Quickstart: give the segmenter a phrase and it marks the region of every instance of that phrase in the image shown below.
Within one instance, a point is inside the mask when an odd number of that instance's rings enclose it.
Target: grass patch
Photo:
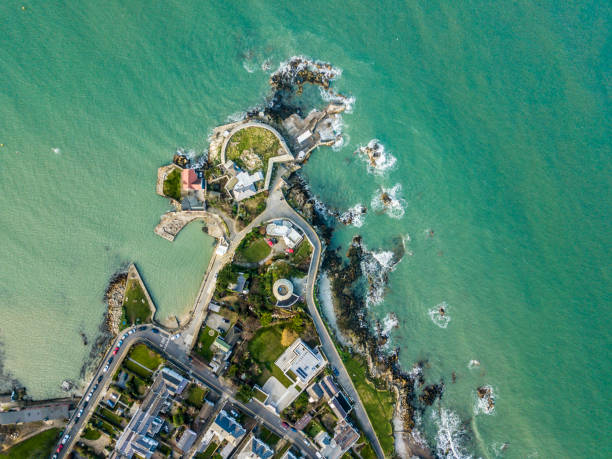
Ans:
[[[367,380],[367,368],[365,363],[360,358],[339,350],[341,356],[344,364],[362,401],[367,412],[385,455],[392,456],[394,449],[394,445],[392,427],[392,419],[395,402],[391,392],[378,390],[372,383]]]
[[[134,362],[126,359],[123,363],[123,367],[133,373],[140,377],[148,380],[152,376],[152,372],[147,370]]]
[[[260,401],[261,403],[265,403],[266,399],[267,399],[268,395],[259,389],[258,388],[254,388],[253,397]]]
[[[304,432],[307,436],[313,439],[320,432],[324,430],[323,426],[315,419],[314,419],[309,422],[307,426],[305,427]]]
[[[268,165],[268,159],[278,155],[278,151],[280,147],[280,143],[273,133],[261,127],[250,127],[241,130],[236,133],[230,138],[226,151],[226,159],[232,160],[238,165],[243,168],[248,169],[245,163],[241,158],[245,150],[249,150],[259,157],[262,163],[261,167],[265,176]],[[258,170],[260,166],[250,169],[252,171]]]
[[[210,362],[213,356],[213,351],[210,349],[212,344],[218,335],[218,331],[214,330],[207,326],[201,329],[198,338],[198,343],[196,346],[196,353],[206,362]]]
[[[205,395],[208,391],[201,387],[196,384],[191,384],[189,388],[188,397],[186,398],[186,402],[191,405],[196,407],[199,409],[203,404]]]
[[[205,451],[201,453],[201,457],[204,458],[211,458],[217,449],[218,448],[218,444],[214,442],[211,442],[208,446]]]
[[[92,425],[101,430],[113,438],[117,436],[118,430],[111,424],[105,420],[98,416],[97,412],[92,418],[91,423]]]
[[[121,429],[123,425],[122,418],[113,412],[106,408],[99,408],[98,413],[101,417],[105,419],[115,426]]]
[[[126,328],[132,325],[152,322],[151,321],[151,310],[148,302],[140,284],[137,279],[128,279],[127,282],[125,295],[123,305],[123,309],[122,328]]]
[[[252,263],[258,262],[262,260],[268,256],[271,252],[271,248],[266,242],[263,238],[252,241],[249,245],[242,247],[237,251],[237,255],[241,261]]]
[[[299,266],[309,260],[311,256],[312,252],[312,247],[308,241],[304,239],[297,249],[292,255],[291,260],[294,264]]]
[[[263,192],[265,193],[260,193],[250,198],[241,201],[238,210],[238,216],[246,226],[256,217],[260,214],[266,209],[267,199],[267,193]]]
[[[99,430],[87,427],[84,431],[82,435],[83,439],[90,440],[94,441],[100,438],[102,434]]]
[[[181,169],[175,169],[167,175],[164,181],[163,186],[163,193],[167,196],[175,199],[180,202],[181,198]]]
[[[358,453],[362,459],[376,459],[377,457],[375,452],[370,443],[363,433],[362,433],[360,438],[356,444],[364,444],[358,448],[352,448],[355,450],[356,449]]]
[[[267,444],[274,449],[277,444],[280,440],[280,437],[262,425],[259,432],[258,438],[262,441]]]
[[[51,428],[29,438],[11,447],[4,453],[0,455],[0,457],[5,457],[13,459],[32,458],[48,458],[53,451],[56,442],[59,438],[60,432],[60,428]]]
[[[281,344],[283,324],[278,325],[272,326],[259,329],[248,345],[249,352],[254,360],[268,370],[263,372],[258,378],[257,382],[261,387],[272,373],[281,383],[287,387],[292,383],[274,363],[287,347]]]
[[[277,365],[273,364],[271,369],[271,373],[281,384],[287,388],[291,386],[293,383],[281,370]]]
[[[140,343],[134,346],[130,352],[129,357],[133,360],[139,363],[154,372],[165,360],[157,353],[148,348],[145,344]]]

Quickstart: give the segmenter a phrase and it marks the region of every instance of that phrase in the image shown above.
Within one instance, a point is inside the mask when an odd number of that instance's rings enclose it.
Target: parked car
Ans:
[[[179,338],[181,335],[182,334],[178,333],[174,335],[169,339],[172,341],[173,341]]]
[[[290,427],[290,430],[293,432],[297,432],[297,431],[294,427]]]
[[[103,380],[103,375],[100,375],[97,380],[98,384],[99,383]]]
[[[93,391],[98,390],[96,389],[100,386],[99,385],[97,382],[93,387]]]
[[[265,239],[266,243],[271,247],[275,246],[274,245],[274,243],[269,239]]]
[[[113,351],[113,355],[116,355],[119,349],[119,347],[115,347],[115,349]]]
[[[128,335],[128,333],[126,333],[122,336],[122,340],[126,339]]]
[[[107,372],[109,368],[109,364],[107,364],[103,369],[103,373],[106,373]]]
[[[339,372],[337,368],[336,367],[332,367],[332,370],[335,376],[338,376],[339,374]]]
[[[119,348],[123,343],[123,339],[122,339],[118,342],[117,346],[118,345]]]
[[[62,442],[62,445],[66,443],[70,437],[70,436],[71,435],[67,434],[63,437],[61,444]]]
[[[285,253],[292,254],[294,253],[294,250],[291,248],[286,248],[285,251]]]
[[[136,330],[132,329],[128,332],[128,335],[130,335],[134,333],[135,331]]]
[[[148,330],[147,329],[148,327],[146,326],[142,326],[137,329],[140,331]]]
[[[159,332],[160,331],[156,328],[152,328],[152,332],[158,334]]]
[[[82,407],[77,414],[76,419],[79,419],[82,415],[84,411],[84,410]]]
[[[289,426],[286,422],[282,422],[282,424],[281,424],[284,429],[288,429],[289,427]]]

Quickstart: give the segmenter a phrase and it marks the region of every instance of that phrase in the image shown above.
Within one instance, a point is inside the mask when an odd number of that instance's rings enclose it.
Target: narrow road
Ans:
[[[283,428],[281,419],[274,413],[255,401],[245,404],[235,399],[234,391],[203,365],[189,360],[184,348],[170,339],[170,335],[156,327],[145,325],[124,330],[122,335],[117,337],[114,343],[105,356],[100,368],[96,372],[86,390],[85,395],[76,407],[75,413],[68,423],[60,441],[61,442],[65,435],[70,435],[57,457],[62,458],[68,455],[81,431],[86,425],[95,408],[106,393],[106,389],[112,381],[112,377],[133,345],[142,342],[157,350],[171,364],[188,374],[199,382],[226,396],[228,400],[281,437],[287,439],[312,458],[316,458],[316,450],[301,432],[294,432]],[[121,339],[123,342],[115,356],[112,352]],[[92,393],[91,398],[86,402],[88,393]],[[108,370],[103,371],[108,363]],[[78,411],[83,410],[80,416]]]

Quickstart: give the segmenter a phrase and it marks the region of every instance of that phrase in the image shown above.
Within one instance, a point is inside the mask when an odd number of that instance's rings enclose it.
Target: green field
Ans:
[[[261,167],[265,174],[267,170],[268,163],[268,159],[274,156],[277,156],[280,145],[279,141],[273,133],[265,129],[258,127],[250,127],[239,131],[230,138],[226,152],[226,159],[232,160],[238,165],[243,168],[248,168],[240,158],[245,150],[250,150],[258,156],[262,163]],[[251,171],[259,170],[259,167],[251,169]]]
[[[175,199],[180,202],[181,198],[181,169],[176,169],[167,175],[167,176],[163,184],[163,193],[167,196]]]
[[[282,354],[286,347],[281,345],[282,329],[287,325],[283,324],[272,326],[259,329],[248,345],[249,351],[254,360],[261,364],[266,370],[258,378],[257,383],[262,386],[270,375],[274,375],[285,387],[291,386],[291,382],[274,363],[278,357]]]
[[[82,435],[83,438],[89,440],[97,440],[102,435],[100,431],[96,429],[94,429],[87,427],[84,431]]]
[[[195,351],[205,362],[209,362],[213,356],[213,352],[210,348],[212,344],[218,335],[218,331],[214,330],[207,326],[201,329],[198,338],[198,343]]]
[[[267,398],[267,394],[260,390],[256,388],[255,388],[253,393],[253,397],[260,401],[260,402],[265,403],[265,402]]]
[[[195,384],[191,384],[188,391],[188,395],[186,399],[187,403],[199,408],[203,405],[205,395],[209,391]]]
[[[127,282],[125,295],[123,305],[123,309],[122,328],[126,328],[132,325],[152,322],[151,321],[151,310],[145,295],[137,279],[129,279]]]
[[[395,402],[394,398],[391,392],[376,389],[372,383],[367,380],[367,371],[366,364],[358,357],[339,350],[340,355],[358,393],[381,445],[386,455],[390,457],[394,451],[394,443],[392,425],[392,419]]]
[[[59,438],[60,432],[60,428],[51,428],[29,438],[11,447],[4,453],[0,455],[0,457],[4,457],[14,459],[47,458],[51,455],[56,442]]]
[[[140,377],[146,380],[149,380],[153,373],[153,372],[147,370],[134,362],[126,359],[121,366],[126,369]]]
[[[152,371],[154,371],[165,361],[160,355],[155,352],[151,350],[144,344],[141,343],[134,346],[130,352],[129,357],[133,360],[138,362],[142,365],[148,368]]]
[[[271,248],[266,242],[263,238],[255,240],[248,244],[244,247],[240,247],[237,252],[237,256],[239,257],[239,261],[242,261],[252,263],[258,262],[262,260],[268,256],[271,252]]]

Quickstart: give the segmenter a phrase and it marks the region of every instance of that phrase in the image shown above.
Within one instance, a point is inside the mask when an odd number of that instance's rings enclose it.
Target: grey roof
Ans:
[[[252,443],[252,452],[262,459],[267,459],[273,455],[274,451],[266,444],[262,441],[253,436]]]
[[[193,445],[196,439],[197,435],[193,430],[187,429],[182,435],[180,440],[177,445],[180,450],[184,452],[188,452]]]
[[[228,414],[225,410],[221,410],[219,414],[215,420],[215,423],[228,433],[236,438],[240,437],[246,433],[245,429],[232,417],[228,415]]]

